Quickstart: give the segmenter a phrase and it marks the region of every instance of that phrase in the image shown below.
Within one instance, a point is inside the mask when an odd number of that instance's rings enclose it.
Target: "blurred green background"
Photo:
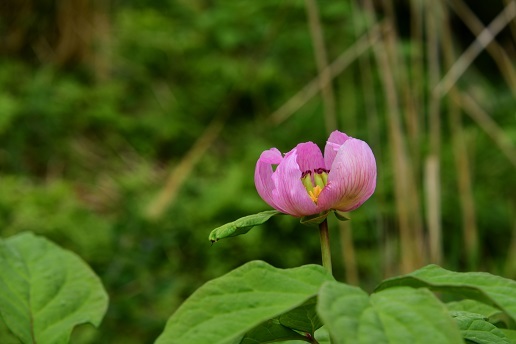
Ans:
[[[312,141],[323,147],[330,131],[337,129],[368,142],[378,158],[378,191],[362,207],[350,214],[352,221],[339,225],[334,217],[330,221],[335,276],[370,291],[379,280],[434,262],[453,270],[482,270],[516,279],[516,71],[516,7],[513,0],[363,1],[265,0],[259,1],[159,0],[99,1],[93,0],[3,0],[0,9],[0,222],[2,238],[27,230],[43,235],[82,256],[100,276],[111,298],[109,311],[98,331],[86,325],[74,331],[74,343],[146,343],[154,341],[177,306],[200,285],[250,260],[260,259],[282,268],[320,262],[318,230],[302,226],[294,217],[279,217],[241,237],[228,239],[211,246],[207,238],[211,229],[242,216],[268,209],[253,187],[254,166],[261,152],[274,146],[286,153],[299,142]],[[481,33],[489,24],[491,36]]]

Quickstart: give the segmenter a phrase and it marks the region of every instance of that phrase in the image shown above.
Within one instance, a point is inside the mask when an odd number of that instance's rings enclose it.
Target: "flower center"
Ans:
[[[309,170],[302,173],[301,179],[304,186],[307,191],[309,196],[314,203],[317,204],[318,198],[320,194],[326,185],[329,171],[321,168],[317,169]]]

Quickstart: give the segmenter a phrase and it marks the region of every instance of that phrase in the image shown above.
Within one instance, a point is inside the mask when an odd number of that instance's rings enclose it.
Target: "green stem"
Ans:
[[[330,247],[329,234],[327,220],[326,218],[324,221],[319,224],[320,237],[321,247],[322,260],[322,264],[331,275],[332,273],[331,250]]]

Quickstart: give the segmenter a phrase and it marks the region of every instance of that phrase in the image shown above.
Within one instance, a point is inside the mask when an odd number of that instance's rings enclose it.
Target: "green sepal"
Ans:
[[[221,239],[241,235],[246,233],[255,226],[260,225],[268,221],[272,216],[283,214],[276,210],[268,210],[255,214],[246,216],[216,228],[217,229],[212,230],[209,236],[209,240],[214,243]]]
[[[329,214],[329,211],[313,215],[305,216],[301,218],[300,223],[304,225],[311,226],[317,226],[325,220]]]
[[[342,213],[336,210],[335,209],[334,213],[337,219],[341,221],[348,221],[351,219]]]

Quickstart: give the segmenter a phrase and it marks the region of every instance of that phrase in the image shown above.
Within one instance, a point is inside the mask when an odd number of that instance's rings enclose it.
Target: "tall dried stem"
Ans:
[[[507,258],[507,262],[505,265],[505,275],[510,278],[516,279],[516,217],[513,212],[513,217],[512,222],[513,220],[512,238],[509,244],[509,248]],[[508,205],[515,209],[515,205],[513,201]]]
[[[489,44],[486,45],[486,50],[494,60],[500,71],[502,76],[506,81],[513,93],[516,93],[516,72],[513,63],[503,47],[498,44],[496,40],[492,40]],[[485,28],[482,22],[477,18],[475,14],[467,5],[463,0],[452,0],[454,1],[447,0],[451,7],[473,34],[479,36]]]
[[[332,85],[332,79],[328,65],[327,55],[317,2],[314,0],[305,0],[306,8],[314,52],[316,62],[319,76],[320,86],[324,107],[324,115],[326,128],[329,133],[337,128],[335,97]],[[352,233],[351,222],[339,222],[341,249],[343,253],[343,264],[345,268],[346,278],[347,283],[358,284],[358,277]]]
[[[146,210],[146,216],[150,219],[156,219],[160,217],[167,208],[174,202],[179,189],[186,180],[186,178],[190,172],[195,166],[217,137],[222,130],[226,121],[229,111],[223,111],[216,117],[215,117],[191,148],[177,165],[171,171],[167,179],[164,187],[159,193],[153,201],[151,201]]]
[[[330,80],[341,74],[348,67],[360,56],[365,52],[379,39],[381,32],[385,27],[381,24],[376,24],[371,28],[351,46],[347,50],[342,53],[326,68],[329,72]],[[286,120],[318,93],[328,80],[323,79],[319,74],[288,100],[268,117],[269,121],[276,125],[281,123]]]
[[[399,104],[399,95],[396,83],[394,70],[396,63],[393,53],[396,39],[394,30],[389,30],[381,41],[374,46],[374,53],[379,70],[387,105],[387,117],[389,136],[389,145],[391,151],[395,185],[395,197],[398,216],[401,247],[400,246],[401,269],[404,273],[411,271],[422,264],[422,251],[419,243],[414,233],[414,229],[417,225],[414,220],[414,212],[412,200],[414,185],[414,180],[410,166],[410,161],[405,144],[401,118],[401,110]],[[365,0],[363,5],[373,14],[374,8],[371,0]],[[387,19],[392,27],[392,19]]]
[[[475,40],[466,50],[454,63],[447,73],[435,88],[433,91],[442,95],[446,94],[449,90],[457,81],[481,52],[493,41],[496,35],[516,17],[516,0],[508,4],[487,27],[477,36]]]
[[[452,142],[455,164],[457,171],[457,184],[460,197],[460,201],[462,216],[463,236],[466,259],[471,270],[477,266],[478,250],[478,231],[476,221],[476,214],[472,188],[469,158],[462,125],[461,110],[456,102],[459,97],[459,93],[455,85],[451,87],[448,98],[456,101],[448,101],[448,117],[452,138]],[[444,10],[443,29],[441,32],[441,42],[446,68],[450,68],[455,60],[455,57],[450,26],[446,7]]]
[[[381,136],[379,119],[378,98],[372,73],[372,63],[370,54],[365,54],[357,60],[359,71],[359,83],[362,95],[368,135],[368,142],[374,147],[376,159],[380,163],[383,155],[382,146],[380,142]],[[384,225],[383,216],[381,212],[376,212],[376,229],[378,241],[378,246],[382,256],[382,270],[388,272],[387,275],[392,275],[390,267],[391,262],[395,260],[390,254],[393,251],[388,249],[392,244],[393,238],[389,237]],[[370,20],[371,18],[358,11],[354,11],[351,15],[353,24],[354,33],[357,40],[361,33],[359,28],[364,26],[364,21]],[[378,179],[380,180],[377,187],[376,198],[378,204],[385,204],[384,196],[385,193],[379,190],[386,184],[381,181],[384,178],[385,174],[379,171]],[[358,285],[359,280],[357,268],[351,265],[346,267],[346,280],[352,284],[355,279]],[[349,260],[354,252],[349,252],[343,251],[344,260]],[[352,235],[347,233],[348,229],[344,227],[342,235]],[[372,26],[373,22],[366,22],[368,27]],[[346,221],[341,224],[345,225]],[[354,5],[351,9],[355,9]]]
[[[494,142],[498,146],[500,150],[516,169],[516,148],[509,136],[504,131],[481,106],[477,102],[468,92],[461,92],[459,97],[453,99],[460,105],[467,115],[471,117],[479,126]]]
[[[413,237],[413,250],[417,250],[417,264],[419,265],[426,261],[427,252],[427,248],[425,244],[425,235],[423,229],[423,221],[421,213],[420,194],[419,188],[420,180],[419,175],[421,174],[419,165],[420,157],[419,151],[422,136],[419,129],[419,125],[421,109],[416,108],[417,87],[414,87],[419,81],[409,78],[409,68],[410,64],[408,60],[401,52],[401,43],[397,34],[387,35],[387,45],[389,59],[392,65],[393,73],[398,90],[400,106],[400,113],[405,122],[400,121],[402,127],[402,131],[405,135],[408,146],[406,150],[408,159],[408,170],[407,172],[410,180],[406,181],[408,190],[406,202],[409,209],[409,213],[411,228],[411,234]],[[382,2],[388,18],[390,19],[392,23],[397,23],[393,0],[386,0]]]
[[[328,68],[328,61],[324,38],[323,30],[321,25],[318,6],[316,0],[305,0],[307,14],[310,31],[319,78],[322,98],[323,98],[325,123],[327,131],[330,132],[337,128],[336,114],[335,97],[332,85],[332,80],[329,68]]]
[[[440,128],[441,124],[440,113],[440,105],[441,99],[439,94],[430,92],[428,103],[429,135],[430,150],[425,162],[425,182],[426,208],[426,217],[429,236],[430,259],[433,263],[440,264],[442,259],[441,239],[442,235],[441,221],[440,166],[440,155],[441,137]],[[440,27],[439,22],[442,17],[441,2],[436,0],[435,2],[426,2],[426,31],[427,43],[426,47],[428,70],[428,80],[431,90],[439,83],[440,76],[439,47],[439,35]]]
[[[409,86],[411,111],[407,119],[407,125],[414,167],[421,165],[420,149],[422,137],[422,127],[424,127],[423,113],[424,99],[424,91],[426,87],[425,83],[424,60],[424,24],[423,15],[425,11],[425,3],[417,0],[410,1],[411,24],[411,43],[412,47],[410,57],[410,75],[407,85]]]

